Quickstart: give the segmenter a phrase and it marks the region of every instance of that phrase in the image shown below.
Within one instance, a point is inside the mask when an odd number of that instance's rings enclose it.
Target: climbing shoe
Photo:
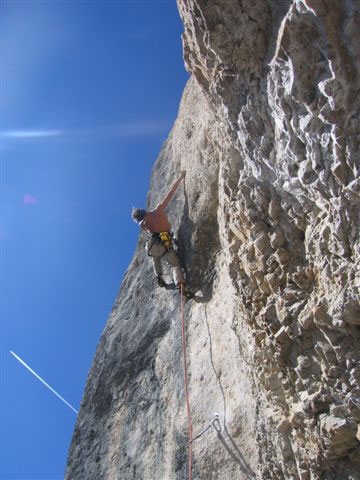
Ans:
[[[180,292],[181,290],[181,284],[182,286],[182,290],[183,294],[186,298],[190,299],[194,298],[194,294],[186,288],[186,284],[184,283],[180,284],[180,282],[177,286],[177,288]]]
[[[183,292],[184,296],[188,299],[192,299],[196,296],[195,295],[194,293],[190,291],[185,289],[184,291],[183,289]]]
[[[158,276],[157,279],[158,285],[161,287],[166,287],[167,285],[166,283],[161,276]]]

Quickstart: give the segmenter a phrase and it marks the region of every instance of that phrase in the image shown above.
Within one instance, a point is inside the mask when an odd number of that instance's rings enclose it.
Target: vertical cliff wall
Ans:
[[[185,189],[177,193],[169,215],[179,239],[179,250],[189,283],[199,298],[186,304],[189,377],[194,433],[201,432],[218,413],[220,421],[194,442],[194,479],[360,479],[360,306],[359,302],[360,148],[360,3],[355,0],[286,0],[282,1],[238,0],[179,0],[178,7],[184,23],[184,59],[192,76],[184,92],[177,121],[155,165],[148,197],[148,208],[156,205],[181,170],[187,170]],[[184,396],[178,295],[156,287],[142,236],[102,336],[90,373],[70,449],[66,480],[130,479],[186,479],[187,447],[187,424]]]

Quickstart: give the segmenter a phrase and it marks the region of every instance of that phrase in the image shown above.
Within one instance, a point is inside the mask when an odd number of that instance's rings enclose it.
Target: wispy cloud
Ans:
[[[21,130],[11,130],[2,132],[1,135],[3,138],[14,139],[38,139],[50,137],[55,137],[60,136],[65,134],[65,132],[61,130],[28,130],[25,129]]]

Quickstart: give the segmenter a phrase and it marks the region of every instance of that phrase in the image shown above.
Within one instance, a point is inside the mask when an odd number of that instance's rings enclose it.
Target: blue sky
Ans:
[[[174,1],[1,1],[1,9],[1,366],[1,480],[60,480],[63,476],[68,447],[77,415],[27,370],[9,351],[15,352],[21,358],[75,408],[79,407],[87,375],[100,336],[135,248],[139,231],[130,216],[131,206],[144,206],[152,167],[176,117],[182,91],[188,77],[183,65],[181,39],[182,27]]]

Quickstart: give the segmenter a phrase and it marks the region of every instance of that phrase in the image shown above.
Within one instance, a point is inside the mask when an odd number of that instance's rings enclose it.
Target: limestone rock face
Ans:
[[[176,123],[155,165],[146,206],[154,208],[183,169],[187,171],[185,186],[172,201],[169,216],[179,242],[179,253],[190,285],[198,297],[185,305],[190,397],[194,434],[204,431],[217,413],[218,419],[193,445],[193,480],[226,479],[312,479],[341,480],[360,479],[360,281],[359,274],[360,178],[360,5],[358,0],[211,0],[178,0],[185,31],[183,36],[185,64],[192,75],[184,93]],[[90,373],[70,449],[66,480],[133,479],[181,480],[187,476],[187,423],[184,390],[178,293],[157,288],[142,236],[101,339]]]

